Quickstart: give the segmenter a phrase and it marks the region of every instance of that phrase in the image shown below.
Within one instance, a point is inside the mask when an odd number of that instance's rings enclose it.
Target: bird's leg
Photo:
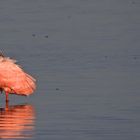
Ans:
[[[10,93],[7,92],[5,93],[6,97],[6,101],[5,99],[6,103],[9,102],[8,94]]]
[[[3,91],[1,87],[0,89],[0,93],[2,94],[2,90]]]
[[[10,102],[6,101],[5,108],[5,110],[8,110],[9,108],[9,103]]]

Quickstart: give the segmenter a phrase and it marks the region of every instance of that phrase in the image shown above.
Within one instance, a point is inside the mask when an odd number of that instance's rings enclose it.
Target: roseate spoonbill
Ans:
[[[36,87],[35,83],[35,79],[31,76],[22,70],[21,67],[16,64],[16,60],[10,59],[9,57],[5,57],[1,51],[0,53],[0,90],[1,92],[4,91],[6,96],[6,102],[8,102],[9,101],[8,96],[10,94],[14,94],[27,96],[31,94],[32,94]]]

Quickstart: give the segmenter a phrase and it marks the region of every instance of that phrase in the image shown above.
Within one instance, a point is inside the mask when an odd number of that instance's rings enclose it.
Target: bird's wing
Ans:
[[[35,87],[35,79],[34,79],[29,75],[24,72],[19,66],[12,62],[6,61],[5,62],[1,62],[0,65],[0,87],[7,87],[13,90],[13,91],[18,94],[22,94],[29,95],[30,94],[34,91]]]

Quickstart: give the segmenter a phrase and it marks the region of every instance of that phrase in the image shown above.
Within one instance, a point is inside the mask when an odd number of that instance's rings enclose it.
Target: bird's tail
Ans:
[[[27,96],[33,93],[36,88],[35,80],[36,81],[32,76],[31,76],[27,74],[24,75],[26,75],[25,80],[22,81],[22,86],[16,90],[16,94],[23,95]]]

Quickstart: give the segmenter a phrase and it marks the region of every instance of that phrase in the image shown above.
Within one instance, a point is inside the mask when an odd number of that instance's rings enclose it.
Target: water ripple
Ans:
[[[31,138],[33,135],[34,128],[35,116],[34,110],[32,106],[30,105],[15,105],[9,106],[7,103],[5,108],[0,108],[0,139],[14,139],[18,138],[24,139]]]

